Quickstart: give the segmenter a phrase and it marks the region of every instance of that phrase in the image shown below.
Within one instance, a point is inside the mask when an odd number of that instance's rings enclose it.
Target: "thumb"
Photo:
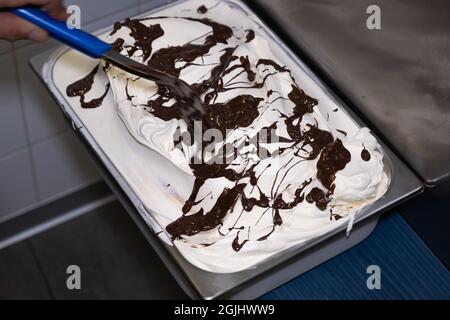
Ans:
[[[37,42],[45,42],[48,38],[48,33],[42,29],[12,14],[3,11],[0,15],[0,38],[12,41],[23,39],[28,39]]]

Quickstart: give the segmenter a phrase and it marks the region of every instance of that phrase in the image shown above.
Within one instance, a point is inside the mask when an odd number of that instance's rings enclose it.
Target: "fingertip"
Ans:
[[[41,43],[47,41],[49,36],[47,32],[41,29],[34,29],[27,34],[27,38],[35,42]]]

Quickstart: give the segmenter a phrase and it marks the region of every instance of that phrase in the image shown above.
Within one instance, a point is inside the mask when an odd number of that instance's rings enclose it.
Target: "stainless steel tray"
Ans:
[[[352,232],[348,238],[343,227],[301,248],[294,248],[277,255],[277,259],[270,259],[249,270],[230,274],[217,274],[201,270],[187,262],[175,248],[160,241],[144,220],[149,214],[128,183],[111,162],[93,137],[83,125],[76,113],[48,78],[49,58],[63,54],[68,48],[63,48],[51,53],[45,53],[32,59],[31,65],[56,101],[78,135],[85,144],[102,170],[104,177],[124,204],[130,214],[178,282],[189,295],[194,298],[212,299],[221,298],[236,299],[251,299],[257,297],[350,248],[361,241],[371,233],[375,227],[380,213],[392,207],[418,193],[423,189],[422,183],[386,146],[381,143],[386,155],[387,163],[392,174],[391,186],[385,196],[375,203],[362,210],[367,210],[356,219]],[[259,22],[268,34],[312,77],[317,84],[361,126],[365,126],[363,122],[327,87],[312,73],[310,69],[291,52],[267,26]],[[241,1],[232,0],[233,3],[250,14],[253,14]],[[106,31],[102,29],[99,33]]]

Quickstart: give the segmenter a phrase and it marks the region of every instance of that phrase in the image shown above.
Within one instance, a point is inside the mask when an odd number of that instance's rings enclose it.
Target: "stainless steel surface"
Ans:
[[[313,266],[318,265],[307,259],[313,252],[324,259],[328,259],[353,246],[355,240],[359,240],[368,235],[375,225],[379,214],[414,195],[420,192],[423,187],[421,182],[387,147],[383,146],[386,153],[387,163],[392,174],[391,186],[386,195],[374,204],[364,209],[367,214],[362,216],[367,219],[367,224],[362,223],[362,219],[356,220],[354,228],[355,236],[346,237],[343,229],[338,230],[334,233],[316,240],[307,247],[297,248],[284,252],[275,259],[271,259],[250,270],[231,274],[215,274],[198,269],[185,260],[176,249],[161,242],[152,234],[151,229],[146,227],[140,215],[149,213],[143,211],[141,202],[133,192],[127,183],[103,152],[95,140],[83,126],[74,110],[52,83],[48,73],[57,57],[66,50],[62,49],[53,54],[50,58],[48,54],[39,56],[32,60],[32,64],[37,73],[47,86],[65,114],[75,125],[79,132],[108,174],[113,177],[113,182],[119,186],[119,190],[135,208],[129,208],[130,213],[156,249],[169,268],[176,277],[188,287],[190,292],[205,299],[224,298],[254,298],[300,274]],[[354,115],[303,63],[294,56],[292,56],[322,87],[332,97],[358,122],[363,125],[359,118]],[[281,273],[291,266],[297,266],[301,264],[304,268],[290,269],[288,278]],[[277,37],[269,31],[273,41],[287,50]],[[358,232],[359,228],[365,230],[364,234]],[[325,260],[315,259],[317,264]]]
[[[450,177],[450,0],[381,0],[377,1],[365,0],[254,0],[248,2],[254,6],[262,5],[269,20],[273,20],[296,46],[318,65],[321,70],[348,99],[353,107],[357,108],[424,180],[430,187]],[[370,30],[366,27],[367,7],[376,3],[381,9],[381,30]]]
[[[130,58],[124,56],[114,50],[112,50],[105,53],[103,57],[105,60],[125,71],[146,79],[156,82],[156,83],[170,88],[174,94],[180,101],[181,115],[188,121],[198,119],[198,116],[205,114],[205,111],[199,97],[194,91],[186,82],[171,75],[160,71],[147,65],[136,62]]]

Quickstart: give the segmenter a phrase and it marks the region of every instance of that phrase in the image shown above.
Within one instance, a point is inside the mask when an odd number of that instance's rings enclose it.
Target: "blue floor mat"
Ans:
[[[374,233],[362,243],[281,287],[265,295],[260,299],[450,299],[450,273],[398,213],[392,212],[386,214],[380,221]],[[381,289],[369,290],[366,283],[369,276],[366,268],[371,265],[379,265],[381,272]]]

